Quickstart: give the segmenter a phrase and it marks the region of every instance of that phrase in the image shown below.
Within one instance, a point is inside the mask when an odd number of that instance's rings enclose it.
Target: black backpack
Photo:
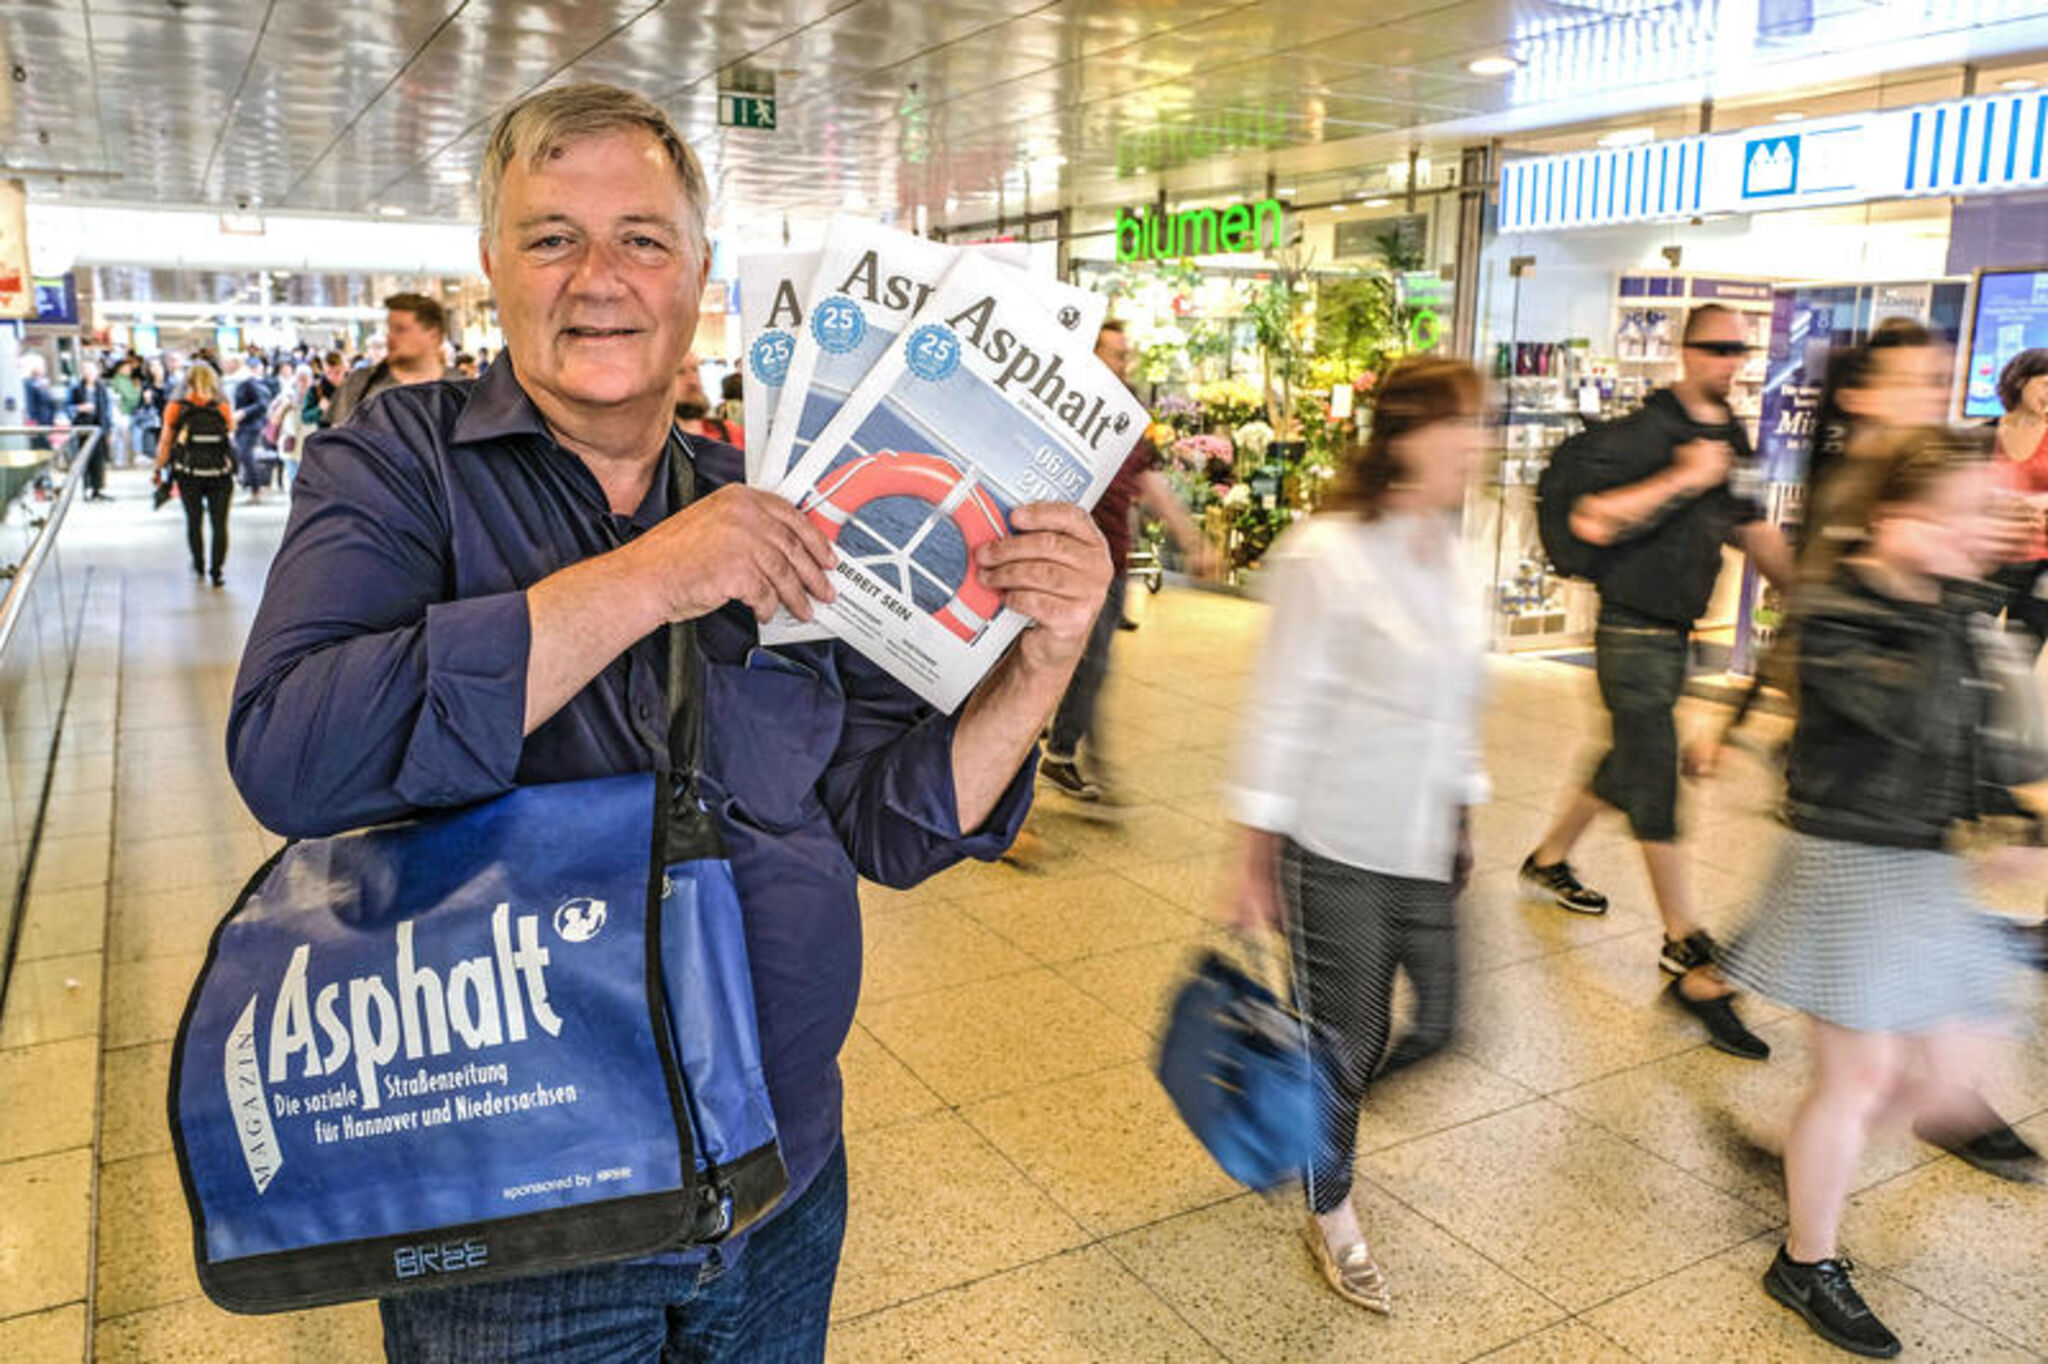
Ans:
[[[210,405],[188,404],[181,411],[173,440],[172,466],[178,474],[194,477],[216,477],[233,475],[237,467],[229,422],[218,408]]]
[[[1566,438],[1554,449],[1536,484],[1538,532],[1541,546],[1554,572],[1561,576],[1596,582],[1605,562],[1606,550],[1577,536],[1571,529],[1572,509],[1588,493],[1589,463],[1607,429],[1607,424],[1589,423],[1584,429]]]

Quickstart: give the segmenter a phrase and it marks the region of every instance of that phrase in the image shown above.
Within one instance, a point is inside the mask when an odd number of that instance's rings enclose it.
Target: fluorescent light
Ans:
[[[1597,139],[1600,147],[1613,148],[1642,145],[1655,140],[1655,129],[1645,126],[1617,130]]]
[[[1297,192],[1297,188],[1292,186],[1279,187],[1275,192],[1277,196],[1286,197],[1294,196]]]
[[[2026,77],[2015,77],[2000,81],[2000,89],[2011,92],[2030,90],[2038,87],[2040,83],[2037,79]]]
[[[1337,204],[1332,206],[1331,212],[1338,214],[1342,214],[1348,212],[1348,205],[1342,204]]]
[[[380,215],[393,218],[399,218],[407,215],[408,210],[401,206],[393,204],[386,204],[379,207],[378,211]]]
[[[1772,115],[1772,121],[1782,123],[1800,121],[1806,118],[1806,114],[1799,110],[1783,110]]]
[[[1368,209],[1375,209],[1389,207],[1393,202],[1390,198],[1381,197],[1364,201],[1360,207]]]
[[[1473,74],[1485,77],[1496,77],[1511,74],[1519,68],[1520,63],[1513,58],[1505,55],[1490,55],[1475,59],[1468,64],[1468,70]]]

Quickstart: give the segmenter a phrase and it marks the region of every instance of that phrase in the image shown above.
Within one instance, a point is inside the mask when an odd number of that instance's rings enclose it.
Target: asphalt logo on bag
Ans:
[[[558,908],[554,917],[554,928],[558,937],[567,943],[584,943],[596,936],[607,920],[606,901],[585,897],[568,900]]]

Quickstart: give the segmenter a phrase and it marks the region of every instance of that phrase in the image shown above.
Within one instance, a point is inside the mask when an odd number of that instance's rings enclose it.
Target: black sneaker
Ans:
[[[1041,759],[1038,776],[1061,791],[1076,799],[1087,802],[1100,801],[1102,794],[1100,787],[1085,777],[1072,759],[1057,759],[1047,756]]]
[[[1972,1166],[1998,1178],[2021,1184],[2032,1184],[2040,1181],[2044,1165],[2042,1155],[2006,1123],[2001,1123],[1967,1139],[1934,1140],[1934,1144]]]
[[[1545,866],[1538,866],[1533,852],[1525,860],[1520,870],[1520,882],[1525,892],[1533,898],[1549,899],[1561,907],[1576,913],[1595,915],[1606,914],[1609,903],[1607,897],[1581,883],[1566,860]]]
[[[1769,1044],[1747,1028],[1735,1012],[1732,995],[1706,999],[1694,999],[1684,993],[1682,977],[1671,980],[1666,990],[1667,995],[1681,1007],[1701,1021],[1708,1031],[1711,1044],[1717,1049],[1742,1059],[1765,1060],[1772,1054]]]
[[[1698,930],[1682,939],[1664,939],[1658,965],[1668,975],[1681,976],[1694,969],[1715,964],[1719,954],[1718,946],[1705,930]]]
[[[1791,1260],[1782,1246],[1762,1281],[1771,1297],[1802,1316],[1817,1335],[1844,1350],[1867,1357],[1890,1358],[1900,1354],[1902,1342],[1879,1321],[1857,1291],[1849,1277],[1854,1266],[1845,1258],[1833,1258],[1806,1265]]]

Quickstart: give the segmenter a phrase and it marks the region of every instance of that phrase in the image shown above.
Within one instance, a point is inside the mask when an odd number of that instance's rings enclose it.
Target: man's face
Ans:
[[[346,377],[346,368],[343,363],[337,361],[324,363],[324,375],[330,383],[337,384],[341,383]]]
[[[496,237],[483,245],[483,265],[496,290],[505,342],[522,385],[565,404],[609,406],[672,393],[684,353],[695,332],[709,258],[695,238],[680,177],[652,133],[636,129],[596,135],[560,146],[535,171],[524,158],[514,158],[502,181]]]
[[[1746,333],[1740,319],[1732,313],[1714,313],[1700,320],[1694,333],[1683,345],[1682,358],[1683,373],[1687,382],[1710,399],[1725,402],[1732,389],[1734,380],[1746,362]]]
[[[684,356],[677,370],[672,402],[679,408],[692,407],[702,410],[708,410],[709,402],[701,380],[701,359],[693,352]]]
[[[1128,382],[1128,367],[1130,347],[1128,336],[1121,332],[1106,330],[1099,333],[1095,353],[1119,379]]]
[[[387,311],[387,358],[401,368],[412,368],[428,361],[440,353],[443,338],[440,332],[423,324],[410,312],[394,309]]]

